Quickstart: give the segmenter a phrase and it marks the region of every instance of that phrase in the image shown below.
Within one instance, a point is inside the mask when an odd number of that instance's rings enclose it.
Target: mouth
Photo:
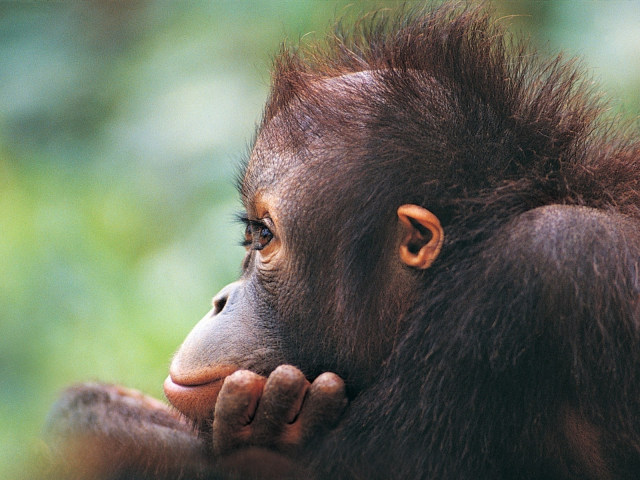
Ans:
[[[182,375],[172,371],[163,384],[165,395],[171,404],[181,413],[191,420],[198,422],[203,420],[212,418],[219,393],[226,377],[239,368],[233,366],[223,365],[202,371],[195,375]]]

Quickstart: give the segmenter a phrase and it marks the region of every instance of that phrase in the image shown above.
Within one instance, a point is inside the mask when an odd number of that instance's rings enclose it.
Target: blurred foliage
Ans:
[[[91,380],[122,383],[162,398],[162,385],[172,353],[199,318],[207,312],[212,294],[237,276],[243,251],[238,245],[243,229],[233,222],[240,205],[233,185],[239,159],[245,155],[267,94],[269,63],[283,40],[295,42],[309,31],[321,37],[336,16],[355,14],[377,6],[393,6],[396,2],[355,2],[322,0],[173,2],[165,1],[103,2],[0,2],[0,479],[23,478],[45,449],[38,439],[48,409],[61,389],[72,382]],[[640,106],[640,5],[634,2],[532,1],[495,1],[500,19],[548,50],[581,55],[616,106],[634,117]]]

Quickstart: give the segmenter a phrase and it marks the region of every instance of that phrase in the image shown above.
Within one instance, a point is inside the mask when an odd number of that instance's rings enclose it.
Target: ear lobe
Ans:
[[[408,266],[420,269],[427,269],[439,255],[444,239],[444,233],[439,220],[435,215],[426,209],[417,205],[409,204],[399,206],[397,213],[402,227],[405,233],[402,239],[399,252],[401,260]]]

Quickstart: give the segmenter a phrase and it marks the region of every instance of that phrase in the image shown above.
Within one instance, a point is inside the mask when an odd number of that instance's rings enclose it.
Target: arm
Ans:
[[[53,460],[51,478],[60,478],[82,480],[94,480],[118,478],[163,479],[206,479],[211,468],[205,442],[179,414],[161,402],[136,391],[113,385],[93,384],[83,384],[69,388],[51,410],[45,430],[45,435]]]

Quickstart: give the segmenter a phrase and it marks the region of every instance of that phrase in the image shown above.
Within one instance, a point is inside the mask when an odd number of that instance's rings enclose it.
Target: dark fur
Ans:
[[[278,283],[278,298],[271,299],[284,327],[286,357],[310,376],[327,369],[344,377],[355,398],[339,431],[315,453],[315,469],[332,477],[393,478],[562,478],[566,469],[595,477],[635,478],[640,470],[640,334],[638,330],[639,184],[638,139],[600,116],[601,107],[571,61],[545,60],[520,42],[514,44],[483,9],[444,6],[433,13],[418,12],[387,18],[382,12],[346,30],[340,28],[324,47],[284,51],[277,61],[272,92],[262,127],[278,116],[284,123],[282,142],[304,163],[312,165],[294,195],[306,214],[295,217],[296,281]],[[440,217],[446,237],[441,256],[422,276],[421,299],[404,318],[394,318],[393,290],[387,262],[398,204],[421,204]],[[583,429],[595,428],[606,470],[587,473],[566,451],[565,411],[578,412]],[[342,99],[327,97],[317,80],[365,70],[376,70],[374,85],[356,88]],[[590,210],[582,224],[581,210],[559,210],[557,221],[524,213],[545,205],[587,206],[608,213],[600,217]],[[390,324],[404,330],[381,372],[377,346],[386,343]],[[325,137],[321,161],[307,148],[309,134]],[[529,239],[529,220],[548,227],[547,238]],[[248,172],[242,189],[248,198],[255,181]],[[370,370],[352,368],[370,357]]]
[[[248,252],[242,278],[256,322],[249,326],[273,339],[281,359],[301,369],[310,380],[327,370],[344,378],[351,403],[336,430],[310,444],[295,460],[320,478],[485,479],[638,478],[640,470],[640,243],[639,150],[637,137],[601,115],[601,107],[573,64],[557,59],[549,61],[509,38],[481,7],[445,6],[433,11],[404,12],[388,18],[383,11],[352,26],[338,27],[326,45],[283,51],[276,62],[272,91],[261,127],[269,154],[255,155],[243,173],[240,188],[245,205],[250,205],[256,192],[288,180],[279,202],[288,255],[286,264],[270,271],[253,268],[258,252]],[[440,218],[446,240],[438,259],[425,271],[410,270],[398,261],[398,206],[411,203],[423,206]],[[326,93],[331,78],[371,70],[371,81],[341,84],[339,93]],[[210,439],[191,437],[189,441],[201,461]],[[124,442],[126,428],[116,422],[105,431]],[[63,427],[74,429],[83,422],[63,419]],[[276,367],[266,364],[259,373],[268,373]],[[246,465],[240,450],[233,460]],[[64,415],[73,415],[62,402]]]

